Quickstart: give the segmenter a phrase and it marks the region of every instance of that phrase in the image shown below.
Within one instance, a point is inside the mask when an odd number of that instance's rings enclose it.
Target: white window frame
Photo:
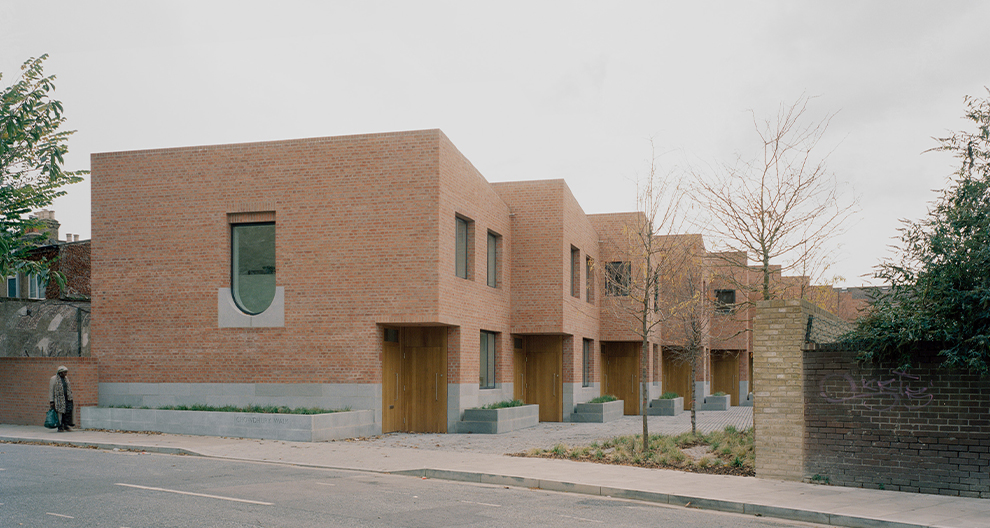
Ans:
[[[40,274],[32,274],[27,275],[28,285],[28,299],[46,299],[46,288],[47,284],[43,281]]]

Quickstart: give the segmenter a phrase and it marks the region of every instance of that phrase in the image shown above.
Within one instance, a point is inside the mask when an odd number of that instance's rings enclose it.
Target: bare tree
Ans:
[[[642,341],[640,357],[640,409],[643,427],[643,451],[647,452],[649,443],[648,416],[649,397],[648,372],[651,339],[659,342],[660,327],[668,314],[658,309],[660,283],[673,255],[665,239],[657,233],[675,233],[681,227],[684,216],[681,209],[685,202],[683,192],[672,172],[662,172],[658,169],[656,153],[653,149],[648,176],[637,183],[637,213],[628,215],[622,227],[623,237],[612,251],[612,256],[623,260],[607,263],[604,274],[606,293],[606,307]]]
[[[750,161],[738,161],[733,165],[719,165],[707,173],[696,172],[692,195],[709,213],[713,234],[725,244],[744,251],[757,261],[757,269],[762,279],[756,287],[764,300],[775,297],[771,282],[772,274],[790,271],[813,271],[826,269],[828,243],[842,232],[843,224],[855,210],[855,200],[843,201],[836,178],[826,168],[828,153],[818,156],[821,141],[834,113],[817,122],[806,123],[805,115],[810,98],[802,97],[789,106],[782,105],[775,121],[758,122],[754,116],[754,126],[762,144],[762,152]],[[775,271],[772,261],[782,263]]]
[[[690,366],[689,387],[692,403],[690,410],[692,433],[696,433],[698,398],[694,397],[694,384],[711,339],[714,304],[709,294],[707,285],[711,282],[711,270],[707,262],[709,258],[705,249],[703,238],[700,234],[666,236],[663,244],[667,249],[666,261],[668,265],[660,281],[660,293],[657,311],[663,314],[664,322],[662,329],[664,346],[663,353],[665,358],[670,358],[673,362]]]

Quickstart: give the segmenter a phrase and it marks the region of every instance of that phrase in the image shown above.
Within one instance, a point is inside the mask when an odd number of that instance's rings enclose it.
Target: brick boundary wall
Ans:
[[[0,423],[26,425],[42,425],[49,407],[48,387],[51,376],[55,375],[58,366],[63,365],[69,369],[68,378],[72,385],[75,407],[76,424],[80,424],[78,409],[83,406],[94,406],[98,404],[98,372],[95,358],[85,357],[38,358],[34,357],[1,357],[0,362]]]
[[[938,368],[938,355],[930,351],[922,352],[917,366],[900,374],[893,365],[860,363],[856,359],[857,351],[817,341],[835,340],[844,332],[842,321],[804,300],[758,302],[754,322],[754,425],[756,432],[756,473],[759,478],[820,482],[834,485],[983,498],[990,498],[990,379]]]
[[[804,456],[804,373],[802,369],[802,346],[807,329],[807,317],[802,309],[814,308],[809,303],[776,300],[758,302],[754,322],[754,401],[753,418],[755,434],[756,475],[761,478],[785,480],[802,480]]]
[[[837,485],[957,496],[990,498],[990,382],[977,376],[939,369],[937,354],[927,352],[917,366],[900,374],[894,365],[861,364],[855,360],[858,351],[814,346],[805,352],[804,370],[806,403],[805,478]]]

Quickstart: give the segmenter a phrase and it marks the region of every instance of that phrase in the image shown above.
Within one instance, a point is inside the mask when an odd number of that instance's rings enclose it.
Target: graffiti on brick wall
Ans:
[[[896,370],[892,370],[890,379],[876,378],[868,379],[860,376],[858,380],[849,372],[828,374],[820,381],[820,396],[830,403],[860,403],[873,411],[887,411],[902,407],[907,410],[921,409],[932,403],[935,396],[927,391],[932,387],[931,381],[924,387],[920,377]]]

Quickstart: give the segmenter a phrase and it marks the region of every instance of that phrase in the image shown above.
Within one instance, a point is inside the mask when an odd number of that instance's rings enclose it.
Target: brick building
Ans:
[[[638,378],[639,354],[628,344],[636,341],[613,316],[604,315],[602,281],[596,278],[603,244],[622,215],[586,215],[562,180],[489,184],[439,129],[421,131],[98,154],[92,155],[93,269],[92,353],[99,366],[100,405],[259,404],[377,410],[383,432],[398,430],[454,432],[464,409],[513,398],[540,404],[541,421],[566,421],[576,405],[601,394],[611,358],[625,357],[611,379]]]

